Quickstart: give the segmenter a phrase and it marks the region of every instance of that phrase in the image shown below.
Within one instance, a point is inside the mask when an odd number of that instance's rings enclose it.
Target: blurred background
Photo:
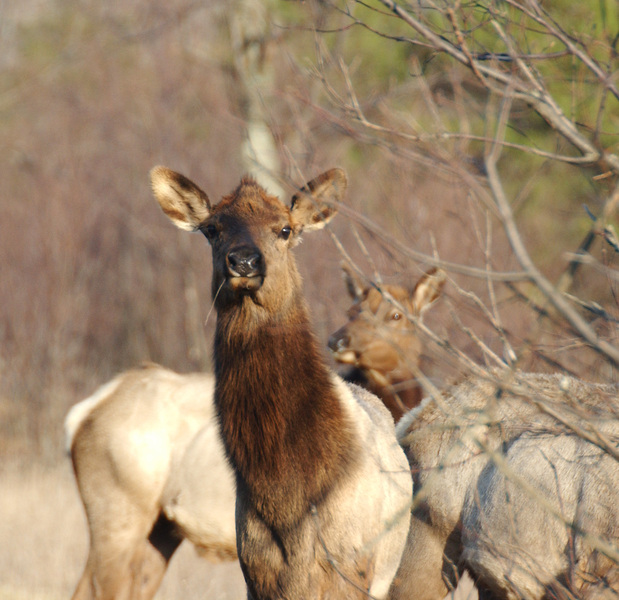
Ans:
[[[296,252],[317,334],[326,349],[327,337],[344,323],[349,300],[342,279],[340,261],[351,259],[370,281],[413,285],[426,268],[439,263],[449,274],[444,296],[424,321],[436,338],[427,340],[424,371],[438,388],[467,370],[462,355],[482,366],[513,359],[521,369],[570,372],[593,381],[616,381],[616,357],[592,343],[554,303],[514,249],[513,224],[527,256],[595,336],[613,346],[616,336],[616,222],[619,114],[617,94],[617,6],[615,2],[576,3],[558,0],[537,16],[489,2],[469,7],[414,3],[409,9],[419,27],[388,10],[388,3],[194,0],[96,2],[89,0],[24,0],[0,3],[0,485],[0,598],[69,598],[86,558],[86,527],[64,448],[62,424],[66,411],[120,371],[150,360],[183,372],[210,369],[214,314],[210,319],[210,249],[202,236],[179,233],[163,216],[150,192],[148,172],[159,163],[189,176],[215,201],[233,189],[244,172],[253,172],[268,189],[287,198],[302,184],[332,166],[344,167],[350,180],[346,203],[328,231],[307,237]],[[235,565],[223,565],[212,582],[213,567],[197,562],[190,551],[176,558],[158,598],[191,598],[209,588],[211,597],[243,597],[243,588]],[[507,217],[499,199],[503,193],[511,212]]]

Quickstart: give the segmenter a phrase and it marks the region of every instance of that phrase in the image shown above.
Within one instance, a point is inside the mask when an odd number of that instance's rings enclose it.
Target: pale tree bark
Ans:
[[[230,32],[235,69],[238,76],[239,92],[241,99],[243,117],[246,123],[246,134],[242,149],[242,163],[247,172],[251,173],[269,192],[280,195],[282,191],[277,176],[280,171],[280,161],[277,146],[268,122],[268,95],[273,89],[275,78],[275,69],[270,58],[273,42],[269,2],[258,0],[235,0],[230,5]]]

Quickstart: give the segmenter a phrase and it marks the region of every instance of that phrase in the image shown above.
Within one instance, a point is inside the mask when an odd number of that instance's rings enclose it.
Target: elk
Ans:
[[[587,599],[616,598],[619,576],[617,563],[619,532],[619,465],[616,458],[619,441],[619,416],[616,387],[587,383],[562,375],[521,374],[495,371],[487,380],[474,375],[436,396],[430,396],[403,417],[395,429],[409,460],[416,492],[408,543],[390,596],[395,600],[440,600],[457,582],[458,576],[466,569],[472,574],[482,597],[510,600],[522,597],[537,600],[574,594]]]
[[[292,197],[289,208],[246,176],[236,189],[213,206],[204,192],[186,177],[161,166],[150,171],[154,194],[165,214],[181,229],[202,232],[211,245],[213,260],[212,291],[217,316],[214,346],[215,380],[214,402],[224,446],[236,479],[236,538],[238,555],[250,599],[353,598],[385,598],[400,561],[408,530],[412,487],[406,459],[395,438],[392,417],[377,397],[354,385],[348,385],[328,370],[310,327],[308,310],[302,297],[300,279],[292,252],[302,232],[321,229],[333,216],[347,184],[343,170],[333,169],[314,179]]]
[[[70,410],[65,420],[67,444],[88,522],[90,545],[86,566],[74,593],[73,600],[92,600],[96,598],[123,598],[149,600],[154,596],[171,558],[183,539],[188,539],[205,558],[212,560],[237,560],[233,505],[235,497],[233,476],[220,441],[213,408],[214,378],[207,374],[180,374],[151,363],[118,375]],[[414,329],[408,320],[387,319],[384,315],[393,307],[376,299],[374,288],[363,287],[352,271],[345,269],[347,287],[355,302],[349,311],[351,321],[331,338],[340,340],[345,337],[346,345],[359,349],[370,346],[373,329],[388,321],[383,334],[374,336],[388,353],[393,347],[385,337],[403,331],[397,339],[398,346],[416,350]],[[420,315],[439,295],[444,275],[431,270],[420,279],[412,293],[399,286],[387,286],[386,290],[414,315]],[[374,380],[381,381],[381,367],[393,370],[391,362],[364,360],[363,364],[372,369]],[[391,397],[391,391],[375,387],[383,401]],[[393,357],[401,362],[400,373],[406,368],[400,354],[393,351]],[[357,324],[364,323],[363,338],[359,338]],[[122,535],[114,532],[122,522]],[[151,448],[149,461],[143,454]],[[360,380],[359,374],[353,375],[353,382]],[[382,376],[386,379],[393,375],[386,372]],[[351,373],[343,376],[349,382]],[[133,515],[127,523],[126,514]]]
[[[498,598],[541,598],[546,597],[619,598],[619,469],[616,456],[572,433],[557,434],[550,431],[526,433],[516,439],[506,452],[503,465],[492,462],[484,469],[475,487],[475,494],[468,497],[463,512],[463,562],[476,577],[482,590],[488,590],[487,596]],[[615,437],[619,432],[615,422]]]
[[[184,538],[189,539],[202,555],[213,560],[232,560],[236,558],[236,540],[234,526],[234,479],[221,442],[213,404],[214,378],[208,374],[179,374],[159,366],[148,364],[121,374],[102,386],[92,396],[72,407],[65,420],[65,429],[78,487],[87,517],[90,539],[88,559],[72,600],[116,599],[147,600],[155,595],[170,559]]]
[[[422,276],[411,291],[399,285],[385,285],[381,289],[363,282],[348,265],[344,263],[343,267],[347,290],[354,302],[348,311],[348,322],[331,336],[328,344],[335,360],[352,368],[343,375],[346,380],[358,383],[380,397],[391,413],[397,423],[404,413],[421,403],[423,391],[416,378],[423,348],[415,323],[407,315],[420,319],[423,313],[434,304],[440,295],[446,279],[445,272],[434,267]]]

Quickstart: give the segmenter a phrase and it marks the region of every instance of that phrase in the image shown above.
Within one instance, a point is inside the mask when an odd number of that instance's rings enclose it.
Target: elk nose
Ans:
[[[229,252],[227,256],[227,264],[230,275],[237,277],[254,277],[260,275],[262,268],[262,255],[255,247],[247,246],[243,246]]]
[[[330,336],[328,341],[328,345],[329,349],[333,352],[342,352],[348,349],[349,343],[348,336],[340,331],[338,331]]]

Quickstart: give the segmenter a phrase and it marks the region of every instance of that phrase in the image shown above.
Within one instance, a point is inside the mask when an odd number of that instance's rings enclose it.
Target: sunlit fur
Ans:
[[[619,537],[619,462],[598,446],[579,437],[572,427],[599,433],[615,450],[619,442],[617,387],[586,383],[563,375],[524,374],[499,371],[489,372],[489,378],[470,377],[435,398],[429,397],[402,418],[396,430],[411,465],[417,499],[407,546],[391,597],[398,600],[442,600],[465,568],[471,572],[484,598],[516,599],[522,597],[538,600],[547,597],[568,597],[566,590],[586,599],[617,598],[617,566],[594,550],[585,532],[616,548]],[[497,452],[511,469],[506,482],[504,473],[487,452]],[[527,483],[534,491],[533,497],[518,481]],[[565,522],[553,515],[552,509],[564,516]]]
[[[129,600],[151,600],[179,543],[186,538],[209,560],[236,560],[233,477],[214,423],[213,393],[205,395],[205,388],[214,390],[214,380],[210,375],[179,374],[151,363],[139,369],[125,372],[100,387],[95,393],[72,408],[66,417],[67,450],[73,449],[71,454],[88,521],[91,541],[88,560],[76,591],[75,599],[112,598],[125,597]],[[145,432],[151,432],[158,451],[145,456],[141,442]],[[341,396],[348,398],[352,395],[339,383]],[[416,285],[415,297],[421,298],[420,289],[425,277]],[[124,516],[129,512],[132,516],[129,523]]]
[[[189,539],[205,558],[215,561],[236,559],[236,544],[234,524],[234,481],[221,441],[213,404],[214,378],[208,374],[179,374],[150,363],[141,368],[124,372],[99,388],[93,395],[73,407],[65,421],[66,434],[79,490],[87,516],[90,539],[88,560],[73,596],[73,600],[148,600],[155,595],[170,559],[183,539]]]
[[[214,351],[216,383],[215,399],[224,445],[235,473],[237,487],[236,510],[237,548],[249,595],[252,600],[324,598],[384,598],[397,568],[405,542],[410,515],[411,481],[406,460],[395,438],[392,419],[378,398],[355,386],[347,386],[330,373],[310,327],[307,307],[302,297],[300,280],[291,250],[302,231],[320,229],[332,218],[347,183],[340,169],[332,169],[313,180],[285,206],[250,179],[243,179],[235,191],[216,205],[203,204],[207,217],[197,223],[194,199],[207,195],[168,170],[156,169],[152,171],[154,193],[166,215],[172,206],[176,222],[179,194],[188,194],[184,229],[200,229],[210,241],[213,255],[213,289],[217,314]],[[241,278],[231,265],[232,256],[257,256]]]

